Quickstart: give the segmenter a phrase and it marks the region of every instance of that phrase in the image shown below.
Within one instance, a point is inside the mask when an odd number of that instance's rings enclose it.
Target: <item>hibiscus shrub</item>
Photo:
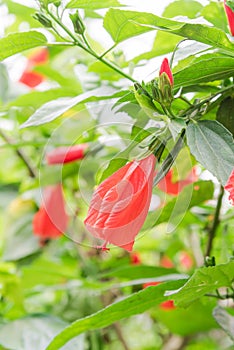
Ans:
[[[178,0],[150,2],[151,13],[146,2],[122,0],[84,1],[39,0],[26,2],[7,0],[0,3],[2,26],[0,45],[0,161],[0,214],[1,254],[0,270],[1,300],[0,349],[28,350],[117,349],[145,350],[154,349],[218,350],[233,349],[234,333],[234,212],[234,113],[234,0]]]

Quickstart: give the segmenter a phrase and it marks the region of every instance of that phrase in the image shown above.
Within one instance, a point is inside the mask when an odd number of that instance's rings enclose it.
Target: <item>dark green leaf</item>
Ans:
[[[215,290],[221,287],[231,287],[234,279],[234,261],[227,262],[229,263],[210,267],[203,267],[196,270],[195,272],[182,288],[174,291],[170,291],[166,293],[166,295],[172,297],[178,306],[185,307],[191,304],[195,300],[200,298],[206,294]]]
[[[134,315],[141,313],[156,305],[166,299],[163,295],[165,291],[172,288],[176,285],[181,286],[183,285],[184,281],[174,281],[168,282],[155,286],[149,287],[143,290],[128,297],[123,300],[110,305],[104,309],[94,314],[82,319],[78,320],[65,329],[57,336],[53,340],[45,350],[58,350],[71,339],[80,334],[88,330],[91,330],[106,327],[119,320]]]
[[[234,112],[233,114],[234,108],[234,98],[230,96],[221,102],[220,106],[217,112],[217,120],[225,127],[234,135]]]
[[[36,31],[30,31],[28,32],[23,32],[10,34],[6,37],[0,39],[0,61],[8,57],[25,50],[40,46],[42,46],[46,45],[47,41],[46,37],[41,33]]]
[[[204,120],[194,123],[190,123],[187,128],[186,132],[188,145],[192,153],[199,162],[214,175],[215,175],[220,182],[225,185],[230,174],[234,167],[234,144],[232,134],[217,121],[212,121]]]
[[[215,319],[219,325],[228,335],[232,340],[233,342],[234,340],[234,317],[229,314],[226,310],[218,306],[213,311],[213,315]]]

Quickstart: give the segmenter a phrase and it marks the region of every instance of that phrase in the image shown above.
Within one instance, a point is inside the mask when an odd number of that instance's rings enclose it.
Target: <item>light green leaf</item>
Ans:
[[[95,90],[89,91],[72,98],[60,98],[56,100],[48,102],[41,107],[32,115],[30,117],[26,122],[22,124],[20,128],[23,128],[31,126],[36,126],[51,122],[60,116],[68,110],[76,105],[80,103],[92,102],[119,97],[126,92],[115,93],[117,94],[110,93],[109,95],[103,96],[103,92],[100,88]]]
[[[57,318],[51,316],[41,315],[43,316],[28,317],[22,318],[1,326],[0,329],[0,344],[8,349],[27,350],[44,350],[45,348],[53,337],[64,328],[68,324]],[[79,336],[66,346],[61,349],[66,350],[85,350],[85,340],[83,336]]]
[[[174,74],[174,82],[175,80],[174,87],[177,88],[183,86],[187,86],[202,83],[206,83],[212,81],[226,78],[230,77],[234,75],[234,58],[226,57],[214,57],[207,59],[203,59],[201,57],[200,61],[190,65],[181,70]]]
[[[227,181],[230,174],[234,167],[234,144],[232,135],[223,125],[216,121],[203,120],[195,123],[190,123],[187,128],[186,132],[187,138],[187,142],[191,152],[199,162],[215,176],[224,186]]]
[[[154,225],[158,225],[164,222],[170,223],[171,221],[179,216],[184,215],[189,209],[202,203],[207,200],[212,198],[213,194],[214,187],[212,181],[200,181],[196,183],[196,190],[193,189],[193,184],[186,186],[180,194],[175,198],[174,198],[163,207],[163,209],[159,209],[154,212],[152,216],[154,223]]]
[[[200,298],[206,294],[215,290],[221,287],[231,287],[234,279],[234,261],[227,262],[228,263],[210,267],[203,267],[196,270],[189,280],[185,283],[183,287],[179,288],[178,290],[166,292],[166,295],[171,297],[175,302],[177,306],[186,307],[191,304],[195,300]]]
[[[228,39],[226,35],[222,30],[202,24],[188,23],[171,20],[148,13],[131,11],[125,11],[117,9],[110,9],[107,13],[104,19],[104,28],[108,31],[115,42],[120,42],[134,36],[142,34],[152,30],[160,30],[175,34],[188,39],[194,40],[229,51],[234,52],[234,45]]]
[[[42,46],[46,45],[47,41],[46,37],[41,33],[36,31],[30,31],[28,32],[23,32],[10,34],[6,37],[0,39],[0,61],[8,57],[25,50],[40,46]]]
[[[142,313],[152,307],[156,305],[165,300],[165,298],[163,295],[165,291],[172,288],[176,285],[179,286],[183,285],[184,280],[179,281],[173,281],[164,283],[157,286],[149,287],[122,300],[118,302],[114,303],[92,315],[76,321],[66,328],[58,335],[54,339],[45,350],[58,350],[71,339],[80,334],[86,331],[106,327],[119,320],[134,315]]]
[[[219,325],[228,335],[232,340],[233,342],[234,340],[234,317],[229,314],[226,310],[218,306],[213,311],[213,316]]]
[[[67,5],[66,7],[69,8],[85,9],[90,10],[95,10],[104,8],[115,7],[120,7],[125,6],[121,4],[116,0],[106,0],[102,1],[98,0],[71,0]]]

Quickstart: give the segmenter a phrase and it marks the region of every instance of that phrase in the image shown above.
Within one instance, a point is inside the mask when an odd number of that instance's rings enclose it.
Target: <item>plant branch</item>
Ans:
[[[119,339],[123,346],[124,350],[130,350],[126,342],[122,333],[122,331],[120,327],[119,322],[118,324],[117,322],[113,324],[115,331]]]
[[[208,241],[205,256],[210,256],[211,250],[212,250],[213,242],[217,230],[220,222],[220,212],[222,204],[222,200],[224,193],[224,189],[221,185],[219,195],[217,201],[216,209],[215,210],[213,222],[211,227],[209,230],[208,235]]]
[[[125,78],[133,82],[136,82],[136,80],[131,77],[131,76],[124,72],[118,67],[114,64],[112,62],[108,61],[101,56],[100,56],[90,48],[89,44],[87,43],[87,39],[85,43],[86,45],[85,47],[72,32],[52,13],[47,9],[47,12],[50,17],[62,28],[73,41],[75,45],[81,48],[88,53],[107,66],[124,77]]]
[[[18,156],[23,162],[26,166],[28,170],[30,177],[35,178],[37,177],[36,171],[30,162],[30,161],[26,155],[24,153],[22,149],[18,148],[16,148],[15,151]],[[0,135],[5,142],[9,145],[13,145],[14,144],[11,139],[10,139],[8,135],[6,135],[4,131],[0,129]]]

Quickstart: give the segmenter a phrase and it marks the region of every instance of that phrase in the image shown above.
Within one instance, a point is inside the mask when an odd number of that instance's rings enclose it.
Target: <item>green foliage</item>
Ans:
[[[0,349],[44,350],[73,349],[112,350],[126,348],[133,350],[164,349],[176,339],[185,350],[232,350],[234,326],[232,302],[234,285],[233,238],[234,216],[231,204],[233,187],[227,194],[223,189],[234,167],[233,110],[234,45],[229,30],[225,8],[221,1],[211,1],[205,5],[195,0],[171,0],[167,7],[161,2],[152,2],[152,12],[141,12],[136,8],[129,9],[119,0],[92,1],[88,0],[38,0],[34,8],[9,0],[0,3],[4,18],[0,48],[0,138],[0,304]],[[94,226],[98,239],[89,233],[83,223],[95,188],[129,161],[141,159],[154,152],[156,159],[152,199],[143,178],[131,173],[128,181],[118,184],[107,193],[102,193],[105,213],[98,213]],[[133,253],[111,245],[108,253],[109,237],[127,235],[136,229],[134,225],[125,227],[138,208],[133,206],[122,219],[113,220],[112,211],[131,206],[131,199],[140,185],[144,183],[144,196],[138,194],[138,206],[147,194],[147,216],[135,240]],[[64,199],[64,208],[69,218],[65,232],[61,232],[56,220],[62,220],[59,199],[48,201],[48,193],[61,183]],[[70,156],[70,146],[80,147],[87,143],[77,159],[64,164],[63,155]],[[93,205],[92,212],[99,211],[99,199]],[[170,66],[162,64],[165,53]],[[170,67],[175,81],[169,81]],[[56,163],[50,164],[48,153]]]
[[[20,52],[36,47],[46,45],[47,41],[46,37],[42,34],[40,32],[34,31],[30,31],[32,32],[25,32],[9,34],[7,37],[1,39],[0,42],[0,59],[1,61],[6,58]]]
[[[185,285],[181,288],[175,291],[170,291],[165,294],[168,296],[172,296],[178,306],[185,307],[192,303],[194,301],[207,293],[211,292],[218,288],[223,287],[231,288],[232,286],[234,275],[234,262],[230,261],[229,263],[216,266],[204,267],[197,269]]]
[[[207,121],[203,120],[196,123],[190,123],[187,129],[187,141],[189,146],[192,153],[196,158],[202,165],[213,173],[220,181],[224,186],[234,166],[234,145],[233,138],[230,132],[220,124],[215,121]]]

